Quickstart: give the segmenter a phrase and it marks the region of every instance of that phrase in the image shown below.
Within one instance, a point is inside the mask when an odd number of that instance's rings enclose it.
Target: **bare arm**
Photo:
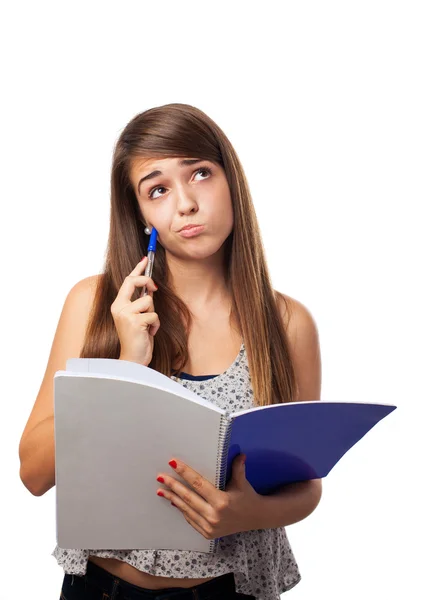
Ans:
[[[292,318],[285,325],[299,387],[299,401],[314,400],[320,400],[321,394],[321,362],[319,338],[316,324],[310,312],[298,301],[284,295],[292,312]],[[256,528],[275,528],[289,525],[301,521],[312,513],[319,504],[322,493],[322,479],[317,479],[285,485],[273,494],[262,496],[256,516]]]
[[[97,281],[99,276],[92,276],[79,281],[69,292],[65,301],[57,327],[51,349],[45,374],[37,397],[22,435],[19,446],[20,472],[20,478],[27,489],[35,496],[41,496],[55,485],[54,419],[53,404],[54,383],[53,378],[57,370],[65,370],[67,359],[79,357],[83,345],[88,319],[92,305]]]
[[[321,478],[295,483],[284,486],[279,490],[274,493],[260,497],[260,502],[255,521],[255,529],[275,528],[287,526],[298,522],[309,516],[319,504],[322,493],[322,485]]]
[[[49,416],[34,426],[21,440],[19,449],[20,465],[20,477],[23,483],[30,492],[36,496],[41,496],[55,485],[55,466],[54,439],[54,420],[53,416]]]

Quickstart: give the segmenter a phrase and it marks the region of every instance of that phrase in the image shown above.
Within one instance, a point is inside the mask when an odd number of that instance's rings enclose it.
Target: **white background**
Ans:
[[[1,159],[1,287],[2,355],[0,599],[59,599],[63,571],[50,554],[55,546],[55,488],[41,497],[31,496],[19,479],[18,443],[41,383],[65,295],[79,279],[100,272],[108,233],[110,156],[119,133],[136,113],[171,102],[191,103],[211,116],[230,138],[244,166],[256,207],[274,287],[304,303],[312,313],[319,327],[323,374],[322,399],[385,402],[399,406],[345,456],[324,481],[322,502],[310,517],[286,529],[304,579],[281,597],[305,600],[321,597],[340,600],[433,597],[437,590],[437,484],[438,244],[437,240],[438,170],[438,16],[435,2],[377,1],[359,2],[135,2],[17,2],[2,9],[0,38],[2,62]]]

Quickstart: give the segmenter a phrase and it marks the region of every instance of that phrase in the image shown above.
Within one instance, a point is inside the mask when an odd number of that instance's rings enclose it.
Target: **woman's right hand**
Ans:
[[[119,359],[127,360],[148,366],[152,359],[154,344],[154,336],[161,325],[157,314],[154,310],[152,293],[158,289],[151,278],[142,274],[145,270],[148,258],[144,257],[125,279],[121,286],[117,296],[111,306],[111,313],[115,324],[121,347]],[[149,294],[141,297],[132,302],[130,301],[136,287],[145,287]]]

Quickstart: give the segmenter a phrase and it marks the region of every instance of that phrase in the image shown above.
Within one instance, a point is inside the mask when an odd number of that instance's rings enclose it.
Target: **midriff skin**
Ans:
[[[241,345],[242,337],[229,327],[228,313],[223,320],[218,318],[198,326],[196,321],[188,339],[189,355],[203,358],[198,360],[196,365],[190,361],[181,370],[194,375],[222,373],[229,368],[237,356]],[[173,587],[180,587],[189,588],[210,581],[216,577],[191,579],[187,578],[175,578],[152,575],[139,570],[129,564],[117,559],[96,557],[90,554],[89,560],[115,576],[137,586],[155,590]],[[205,339],[210,339],[209,347],[213,350],[212,354],[206,353]]]
[[[146,588],[156,590],[172,587],[182,587],[187,588],[199,585],[214,578],[215,577],[195,579],[181,578],[176,578],[157,576],[140,571],[131,565],[122,561],[110,558],[103,558],[90,555],[88,560],[99,566],[115,576],[137,586]]]

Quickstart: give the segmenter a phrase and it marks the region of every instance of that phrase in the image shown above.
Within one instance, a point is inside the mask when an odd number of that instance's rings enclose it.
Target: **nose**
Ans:
[[[177,209],[180,214],[186,214],[192,212],[196,212],[198,209],[198,203],[196,199],[196,195],[194,191],[182,184],[176,188],[176,194],[177,198],[176,205]]]

